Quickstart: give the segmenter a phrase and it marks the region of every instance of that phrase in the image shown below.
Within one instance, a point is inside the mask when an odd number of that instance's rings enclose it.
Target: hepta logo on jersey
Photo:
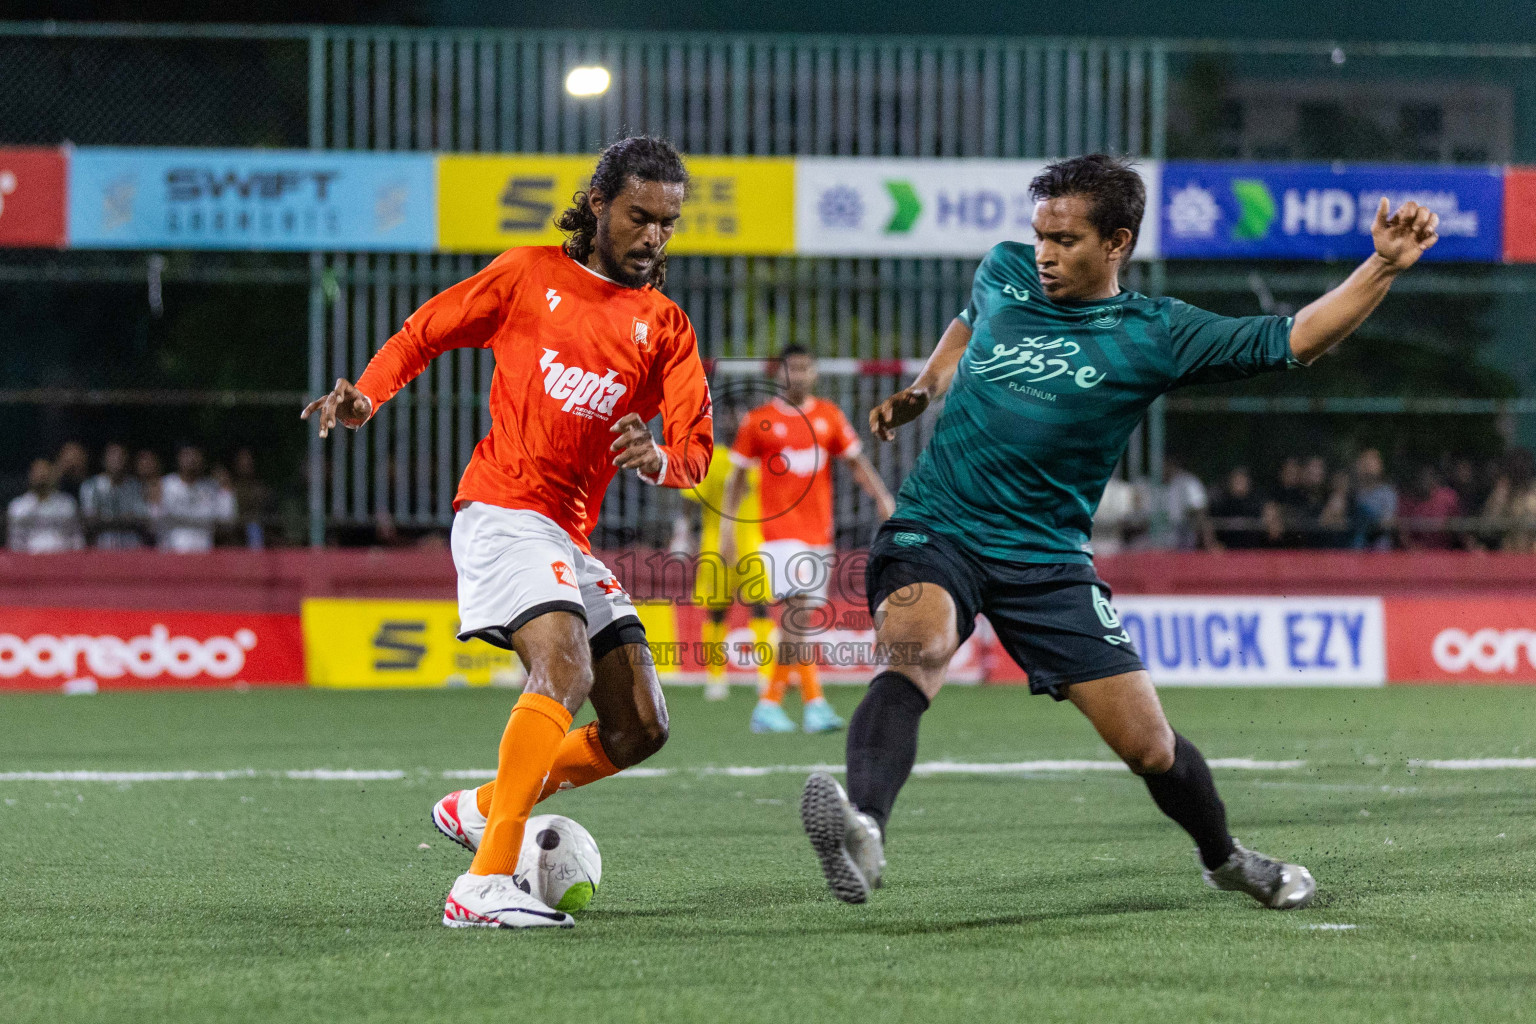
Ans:
[[[561,410],[585,418],[607,418],[611,416],[618,401],[627,391],[627,386],[615,380],[618,371],[609,369],[602,376],[578,366],[564,364],[558,361],[559,351],[544,349],[540,365],[545,374],[544,389],[549,396],[563,402]]]
[[[633,331],[632,338],[637,347],[641,349],[648,349],[648,323],[637,318],[633,319]]]

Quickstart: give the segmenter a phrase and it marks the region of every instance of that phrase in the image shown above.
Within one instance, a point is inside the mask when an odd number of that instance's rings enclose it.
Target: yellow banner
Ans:
[[[301,606],[307,680],[311,686],[345,688],[481,686],[497,683],[518,684],[524,675],[516,655],[478,640],[459,642],[457,607],[454,601],[306,599]]]
[[[529,154],[505,155],[443,154],[437,158],[438,204],[438,248],[443,251],[492,252],[517,246],[559,244],[566,238],[552,223],[571,203],[573,194],[587,185],[596,156]],[[794,160],[776,158],[694,157],[686,159],[692,183],[668,251],[680,254],[779,255],[794,252]]]
[[[524,675],[518,656],[479,640],[458,641],[457,603],[445,600],[304,599],[301,610],[306,677],[310,686],[333,688],[362,688],[520,685]],[[636,610],[650,643],[672,647],[677,639],[676,611],[670,603],[640,604]],[[664,679],[676,673],[676,660],[658,657],[657,671]]]

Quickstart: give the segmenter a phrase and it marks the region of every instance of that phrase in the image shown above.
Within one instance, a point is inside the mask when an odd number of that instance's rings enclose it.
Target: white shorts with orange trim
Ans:
[[[833,546],[810,545],[797,539],[764,541],[757,552],[763,558],[774,601],[782,601],[792,596],[802,597],[814,604],[823,604],[827,602],[833,567]]]
[[[474,502],[467,504],[455,515],[450,545],[458,577],[459,639],[477,637],[510,650],[510,636],[535,617],[559,609],[583,617],[589,639],[626,617],[639,623],[631,598],[604,562],[580,550],[559,524],[539,513]]]

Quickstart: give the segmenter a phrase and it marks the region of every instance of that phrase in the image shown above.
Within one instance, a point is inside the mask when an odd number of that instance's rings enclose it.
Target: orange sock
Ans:
[[[538,799],[542,801],[563,788],[576,788],[616,774],[620,770],[612,764],[598,738],[598,723],[594,722],[569,732],[562,741],[547,779]],[[476,801],[481,814],[488,817],[496,785],[494,781],[477,788]]]
[[[801,692],[802,702],[807,703],[822,698],[824,694],[822,686],[819,681],[818,668],[813,662],[798,666],[798,670]]]
[[[557,753],[555,761],[539,797],[540,802],[560,789],[580,787],[616,774],[619,770],[610,760],[599,739],[597,722],[592,722],[581,728],[567,733]]]
[[[792,667],[776,660],[772,667],[767,686],[764,691],[763,698],[773,703],[781,703],[789,683],[789,678]]]
[[[478,875],[513,874],[519,857],[526,821],[546,783],[553,763],[571,724],[572,716],[558,701],[544,695],[525,692],[516,703],[500,743],[497,776],[487,816],[488,820],[484,836],[470,867],[470,873]]]

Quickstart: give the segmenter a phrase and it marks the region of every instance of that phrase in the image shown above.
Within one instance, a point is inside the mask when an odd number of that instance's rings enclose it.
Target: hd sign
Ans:
[[[1444,262],[1497,262],[1502,258],[1503,176],[1501,169],[1455,169],[1442,167],[1168,162],[1162,167],[1162,255],[1175,258],[1363,259],[1373,251],[1371,228],[1380,199],[1385,196],[1394,211],[1411,199],[1440,215],[1439,242],[1424,258]]]
[[[981,256],[999,242],[1010,240],[1033,243],[1032,218],[1035,203],[1029,192],[1030,181],[1046,167],[1045,160],[799,158],[795,163],[795,249],[800,254],[836,256]],[[1148,214],[1142,223],[1135,257],[1154,258],[1159,252],[1155,196],[1159,188],[1159,164],[1150,161],[1136,167],[1148,186]]]

